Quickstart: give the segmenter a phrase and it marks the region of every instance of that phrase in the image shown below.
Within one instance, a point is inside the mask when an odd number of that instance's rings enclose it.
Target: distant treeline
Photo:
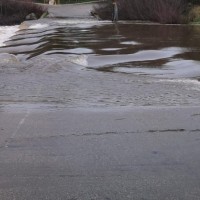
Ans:
[[[188,23],[192,19],[197,18],[200,13],[198,14],[199,11],[196,9],[191,18],[190,16],[190,12],[193,8],[194,4],[200,4],[200,0],[117,0],[118,7],[119,11],[119,19],[122,20],[134,20],[149,21],[161,23],[166,24],[166,23],[171,24]],[[94,6],[94,12],[102,19],[111,19],[112,15],[112,2],[110,1],[106,1],[99,4],[96,6]]]
[[[64,4],[79,3],[90,2],[95,0],[56,0],[57,3]],[[48,0],[35,0],[35,2],[40,3],[48,3]]]
[[[74,3],[88,2],[97,1],[102,1],[100,0],[56,0],[59,1],[61,4]],[[189,3],[196,4],[200,4],[200,0],[188,0]],[[48,0],[34,0],[35,2],[40,3],[48,3]],[[106,0],[108,2],[112,0]]]
[[[194,4],[199,4],[200,6],[200,0],[190,0],[187,2]]]
[[[116,0],[119,8],[119,20],[135,20],[150,21],[162,23],[169,23],[171,24],[192,22],[200,22],[200,0]],[[0,0],[0,25],[9,25],[18,24],[22,22],[27,18],[25,17],[33,12],[37,19],[45,12],[46,12],[46,8],[41,5],[33,3],[33,0]],[[106,0],[102,1],[98,0],[103,3],[97,4],[94,8],[94,12],[99,18],[104,19],[111,19],[112,15],[112,0]],[[87,2],[92,0],[56,0],[62,3],[70,3]],[[48,3],[48,0],[34,0],[34,2]]]

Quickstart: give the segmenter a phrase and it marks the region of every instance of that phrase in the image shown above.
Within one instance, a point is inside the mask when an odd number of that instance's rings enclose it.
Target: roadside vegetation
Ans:
[[[119,20],[131,20],[148,21],[161,23],[166,24],[192,23],[200,23],[200,0],[117,0],[119,11]],[[19,24],[25,20],[26,20],[28,15],[33,14],[36,19],[40,18],[43,14],[47,12],[47,8],[39,4],[35,4],[34,2],[41,3],[48,3],[48,0],[35,0],[33,3],[33,0],[0,0],[0,25],[10,25]],[[93,14],[99,18],[105,20],[111,20],[112,14],[112,1],[108,0],[100,1],[94,7]],[[56,0],[62,3],[79,3],[88,2],[92,0]]]
[[[200,0],[199,1],[197,0],[196,1],[194,0],[194,6],[191,6],[191,8],[188,14],[188,21],[191,23],[196,23],[200,24]]]
[[[43,7],[39,5],[34,4],[31,0],[0,0],[0,25],[10,25],[19,24],[25,20],[27,15],[31,14],[32,13],[37,18],[39,18],[42,14],[46,12],[46,8]]]
[[[57,5],[58,3],[62,4],[66,4],[81,3],[91,2],[94,0],[56,0]],[[46,0],[35,0],[35,2],[40,3],[47,3],[50,1]]]
[[[166,24],[172,24],[189,23],[195,21],[200,21],[200,0],[117,0],[119,12],[119,20],[133,20],[148,21],[161,23]],[[102,19],[111,20],[112,14],[112,0],[108,1],[105,1],[95,6],[94,7],[94,13]]]

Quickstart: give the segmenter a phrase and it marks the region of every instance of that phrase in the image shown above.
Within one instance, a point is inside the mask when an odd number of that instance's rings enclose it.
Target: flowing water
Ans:
[[[24,30],[18,31],[16,35],[6,42],[6,46],[0,48],[0,55],[7,53],[13,56],[12,61],[0,61],[0,105],[16,105],[26,107],[44,107],[53,106],[57,108],[70,107],[99,107],[140,106],[194,106],[199,105],[200,101],[200,26],[178,25],[140,24],[129,22],[120,22],[116,24],[105,21],[103,22],[90,19],[46,19],[30,25],[28,29]]]

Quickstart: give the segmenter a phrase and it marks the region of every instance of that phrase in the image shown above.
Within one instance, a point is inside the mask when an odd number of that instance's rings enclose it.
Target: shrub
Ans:
[[[183,14],[186,10],[187,6],[187,4],[186,0],[118,0],[119,14],[119,19],[124,20],[144,20],[162,23],[171,23],[169,24],[181,23],[183,18]],[[112,6],[111,2],[106,3],[106,2],[103,3],[98,5],[94,7],[95,12],[103,19],[111,19],[112,11]]]
[[[0,0],[0,25],[9,25],[18,24],[25,20],[25,18],[27,15],[31,13],[36,13],[34,14],[38,17],[40,17],[46,10],[47,9],[39,5],[35,4],[30,0],[20,0],[22,1],[14,0]]]
[[[193,7],[192,7],[188,15],[189,21],[192,22],[200,22],[200,6],[195,6]]]
[[[189,3],[195,4],[199,4],[200,6],[200,0],[188,0]]]

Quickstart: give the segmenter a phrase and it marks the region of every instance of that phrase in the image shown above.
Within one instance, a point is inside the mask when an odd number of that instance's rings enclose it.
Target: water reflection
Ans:
[[[145,24],[137,24],[122,22],[117,24],[109,23],[85,21],[84,23],[62,21],[58,20],[53,22],[49,20],[49,26],[40,26],[40,29],[30,29],[21,31],[7,43],[6,47],[0,48],[0,53],[4,52],[15,54],[19,62],[13,63],[6,62],[6,64],[0,61],[0,105],[5,103],[12,104],[33,105],[42,109],[44,105],[60,105],[69,107],[114,106],[154,106],[199,105],[199,97],[200,85],[198,81],[200,76],[200,27],[196,26],[188,26]],[[35,106],[31,107],[35,110]]]
[[[109,69],[115,67],[110,65],[116,64],[115,59],[119,63],[126,63],[122,67],[130,68],[131,65],[133,68],[137,67],[154,68],[166,66],[165,64],[171,61],[171,59],[190,60],[200,61],[200,27],[196,26],[172,25],[147,24],[119,23],[113,24],[109,23],[101,24],[97,24],[89,22],[84,24],[79,25],[71,23],[67,24],[59,20],[50,26],[46,26],[42,29],[37,30],[33,29],[23,30],[8,43],[6,48],[0,48],[0,52],[6,52],[18,55],[25,56],[26,59],[30,59],[37,56],[46,55],[83,55],[81,54],[88,55],[88,60],[92,60],[88,67],[97,66],[101,67],[102,71],[109,71],[104,69],[106,64]],[[169,50],[171,51],[170,56],[165,56]],[[100,60],[107,60],[111,59],[106,63]],[[141,55],[138,60],[137,55]],[[120,55],[117,57],[114,55]]]

